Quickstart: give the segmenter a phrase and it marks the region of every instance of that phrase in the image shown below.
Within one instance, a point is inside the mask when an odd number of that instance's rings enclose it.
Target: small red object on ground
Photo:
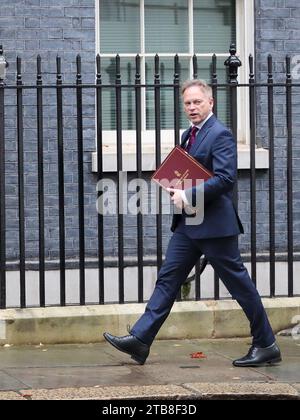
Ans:
[[[208,357],[202,352],[195,352],[190,354],[191,358],[200,359],[204,359]]]

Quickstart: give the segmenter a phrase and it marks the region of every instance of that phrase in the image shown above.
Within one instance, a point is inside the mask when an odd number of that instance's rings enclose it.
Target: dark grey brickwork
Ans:
[[[296,0],[256,0],[256,52],[258,80],[264,83],[267,79],[267,54],[272,54],[274,62],[274,82],[280,82],[285,81],[285,58],[288,53],[295,62],[292,66],[293,82],[299,83],[300,72],[296,71],[295,64],[300,61],[300,56],[296,59],[300,52],[300,3]],[[287,245],[286,217],[287,211],[287,196],[286,192],[287,174],[287,139],[286,116],[286,102],[284,90],[276,87],[275,102],[275,161],[276,175],[275,179],[276,195],[276,242],[278,250],[286,251]],[[300,241],[300,216],[299,207],[300,174],[299,169],[300,147],[299,135],[300,131],[299,114],[300,87],[295,87],[293,91],[293,141],[294,169],[293,173],[294,179],[294,236],[296,248],[299,249]],[[268,122],[266,89],[260,89],[258,93],[257,113],[258,121],[258,130],[257,134],[264,147],[268,147]],[[268,215],[267,208],[268,203],[266,193],[264,200],[257,203],[261,208],[260,218],[267,220]],[[262,240],[267,250],[267,241],[268,223],[261,225],[262,229],[258,228],[259,234],[263,233]],[[265,192],[268,188],[268,177],[267,172],[261,179],[261,186]]]
[[[74,84],[76,75],[76,54],[80,54],[82,58],[82,70],[85,82],[93,82],[95,70],[95,2],[91,0],[63,0],[58,2],[53,0],[13,0],[0,5],[0,39],[5,51],[6,58],[10,64],[7,83],[13,82],[15,77],[17,54],[22,58],[23,83],[35,83],[36,73],[36,55],[40,54],[42,61],[43,83],[55,83],[56,73],[56,55],[61,56],[63,80]],[[46,256],[50,259],[58,257],[59,236],[58,231],[58,185],[57,164],[56,99],[54,90],[44,90],[44,148],[45,192]],[[26,237],[26,258],[35,258],[38,254],[37,163],[36,102],[35,92],[27,90],[24,96],[24,128],[25,190]],[[77,166],[76,121],[75,94],[74,90],[64,94],[64,122],[66,218],[66,257],[78,257]],[[7,220],[7,235],[8,257],[18,259],[18,244],[17,177],[17,161],[15,92],[11,91],[6,96],[6,120]],[[95,255],[96,245],[96,215],[95,178],[91,171],[91,152],[95,150],[95,123],[94,92],[86,91],[84,95],[84,159],[85,181],[86,252],[87,256]],[[107,246],[110,250],[114,249],[114,238],[111,230],[107,237]]]
[[[24,77],[24,83],[35,81],[37,53],[42,56],[43,81],[55,83],[55,60],[58,53],[62,58],[62,68],[65,82],[74,82],[76,74],[75,62],[77,53],[81,54],[83,62],[83,78],[85,82],[94,81],[95,39],[95,0],[11,0],[0,5],[0,41],[3,45],[6,57],[9,62],[8,82],[13,82],[15,75],[17,54],[22,57]],[[294,55],[300,53],[300,6],[298,0],[256,0],[256,63],[260,81],[266,80],[266,58],[269,53],[273,54],[276,80],[284,80],[284,59],[286,52]],[[46,256],[50,259],[58,258],[58,208],[56,122],[55,91],[47,90],[44,95],[44,133]],[[26,197],[25,201],[26,225],[26,258],[36,258],[38,254],[37,162],[35,93],[29,90],[24,97],[24,142]],[[71,91],[64,99],[65,182],[66,186],[66,257],[78,257],[77,169],[76,120],[75,93]],[[6,95],[6,126],[7,236],[8,258],[18,260],[18,225],[16,117],[16,97]],[[97,254],[96,178],[91,171],[91,155],[95,148],[95,119],[94,96],[91,91],[84,94],[84,158],[85,180],[86,255],[91,257]],[[276,97],[275,117],[276,123],[276,213],[277,249],[283,252],[286,248],[286,137],[284,97],[280,89]],[[257,237],[259,251],[268,250],[268,171],[257,171]],[[300,97],[296,94],[294,99],[295,215],[295,241],[300,245],[300,173],[298,166],[300,155],[298,106]],[[241,239],[242,251],[250,251],[249,233],[250,229],[250,194],[249,171],[241,171],[239,175],[239,211],[247,232]],[[265,92],[261,90],[258,94],[258,137],[264,146],[268,147],[266,100]],[[117,256],[117,233],[115,217],[107,217],[105,221],[105,256]],[[125,255],[131,256],[136,255],[136,221],[134,217],[125,218]],[[150,216],[144,219],[145,255],[155,255],[155,216]],[[165,217],[163,227],[165,248],[169,235],[169,218]]]

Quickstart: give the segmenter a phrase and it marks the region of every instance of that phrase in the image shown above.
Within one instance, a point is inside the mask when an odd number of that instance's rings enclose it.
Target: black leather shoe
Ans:
[[[108,333],[104,333],[103,335],[106,340],[117,349],[121,351],[130,355],[132,359],[139,363],[140,365],[144,364],[148,356],[150,351],[150,347],[146,344],[142,342],[133,335],[129,335],[121,337],[117,337],[112,335]]]
[[[251,347],[247,355],[242,358],[233,361],[233,365],[237,367],[257,367],[275,364],[280,363],[282,359],[280,350],[277,344],[275,342],[272,346],[265,348],[258,348],[254,346]]]

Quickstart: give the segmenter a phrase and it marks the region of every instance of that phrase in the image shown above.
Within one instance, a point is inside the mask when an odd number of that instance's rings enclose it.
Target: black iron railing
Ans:
[[[114,91],[115,105],[117,172],[123,172],[123,152],[122,96],[125,89],[134,93],[134,106],[136,142],[136,177],[142,180],[145,176],[142,163],[143,154],[142,135],[142,91],[149,88],[154,94],[155,165],[159,165],[162,160],[162,149],[161,94],[167,89],[173,89],[174,144],[180,144],[180,60],[177,54],[174,58],[174,79],[168,84],[161,82],[160,57],[154,56],[155,68],[153,84],[143,84],[141,74],[141,59],[137,55],[134,84],[126,84],[121,81],[121,57],[115,56],[115,83],[107,85],[102,83],[101,58],[98,54],[96,58],[96,82],[88,84],[82,80],[81,57],[77,55],[76,66],[77,75],[74,83],[64,83],[60,56],[56,61],[56,83],[44,83],[41,56],[37,57],[37,67],[36,80],[34,84],[23,83],[21,58],[17,58],[16,83],[7,84],[0,78],[0,308],[6,308],[7,272],[10,268],[9,262],[16,259],[7,252],[6,154],[7,144],[5,137],[6,117],[6,99],[16,96],[17,174],[17,187],[18,237],[15,242],[18,258],[17,264],[19,275],[19,307],[27,307],[26,290],[26,272],[28,264],[26,257],[26,235],[25,206],[24,131],[25,126],[24,105],[24,93],[30,90],[35,92],[36,119],[32,123],[36,125],[36,135],[37,170],[33,169],[33,173],[38,179],[38,247],[37,256],[39,275],[39,304],[42,308],[46,303],[45,273],[49,259],[45,252],[45,230],[47,226],[45,215],[45,154],[44,150],[45,92],[51,90],[55,92],[56,122],[56,139],[57,165],[58,207],[60,298],[59,305],[67,305],[66,288],[66,265],[68,261],[66,254],[66,231],[68,224],[65,212],[66,206],[64,116],[64,92],[75,91],[77,184],[78,243],[77,266],[79,273],[79,305],[86,305],[86,233],[85,197],[84,132],[83,116],[84,110],[83,93],[89,90],[95,95],[97,166],[96,181],[101,181],[104,175],[103,134],[103,93],[107,88]],[[274,147],[276,123],[274,115],[274,105],[275,89],[281,89],[285,96],[286,130],[286,144],[282,145],[286,152],[286,187],[287,211],[286,215],[288,296],[294,296],[294,253],[300,245],[294,243],[293,231],[294,221],[293,205],[294,201],[293,184],[293,93],[300,85],[292,82],[290,57],[286,57],[286,71],[285,80],[274,82],[272,57],[268,56],[268,73],[266,82],[256,82],[253,57],[249,58],[249,84],[238,84],[238,69],[241,65],[233,45],[230,50],[230,57],[225,62],[228,72],[228,83],[219,83],[217,71],[217,56],[212,56],[211,73],[211,83],[215,100],[214,112],[218,114],[219,105],[218,96],[220,89],[226,90],[230,112],[230,123],[233,133],[237,138],[238,114],[237,90],[243,88],[249,91],[250,148],[251,244],[251,274],[255,284],[257,280],[257,200],[256,165],[257,107],[260,100],[258,89],[266,91],[267,99],[263,107],[267,109],[269,162],[268,177],[269,197],[269,246],[267,252],[269,267],[270,297],[276,296],[275,280],[276,268],[276,232],[275,161]],[[94,255],[97,259],[99,297],[96,303],[102,304],[106,303],[105,288],[105,217],[99,210],[95,229],[98,247]],[[117,200],[117,235],[118,303],[125,303],[124,282],[125,255],[124,250],[124,215],[120,208],[121,202]],[[144,268],[146,260],[143,250],[145,243],[144,215],[140,211],[136,216],[136,232],[137,252],[136,259],[138,282],[138,302],[144,302]],[[156,264],[158,271],[163,261],[163,214],[159,210],[155,219],[156,239]],[[195,270],[195,300],[201,299],[201,285],[200,262]],[[220,299],[219,278],[215,276],[214,299]],[[193,58],[193,76],[199,77],[197,56]],[[162,208],[161,190],[157,192],[158,210]],[[101,196],[101,191],[95,190],[95,203]],[[121,196],[121,184],[117,182],[117,196]]]

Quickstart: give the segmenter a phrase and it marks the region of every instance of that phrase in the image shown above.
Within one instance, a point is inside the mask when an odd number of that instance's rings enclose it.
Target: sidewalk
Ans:
[[[155,341],[145,366],[138,365],[125,354],[119,352],[107,343],[91,344],[86,345],[14,346],[0,348],[0,399],[32,400],[43,399],[108,399],[215,399],[219,398],[236,399],[264,398],[273,399],[300,399],[300,342],[288,337],[279,337],[278,342],[282,351],[283,363],[277,366],[258,368],[234,368],[231,363],[233,359],[246,354],[250,344],[249,339],[225,340],[183,340]],[[202,359],[192,358],[191,353],[203,352],[206,357]]]

